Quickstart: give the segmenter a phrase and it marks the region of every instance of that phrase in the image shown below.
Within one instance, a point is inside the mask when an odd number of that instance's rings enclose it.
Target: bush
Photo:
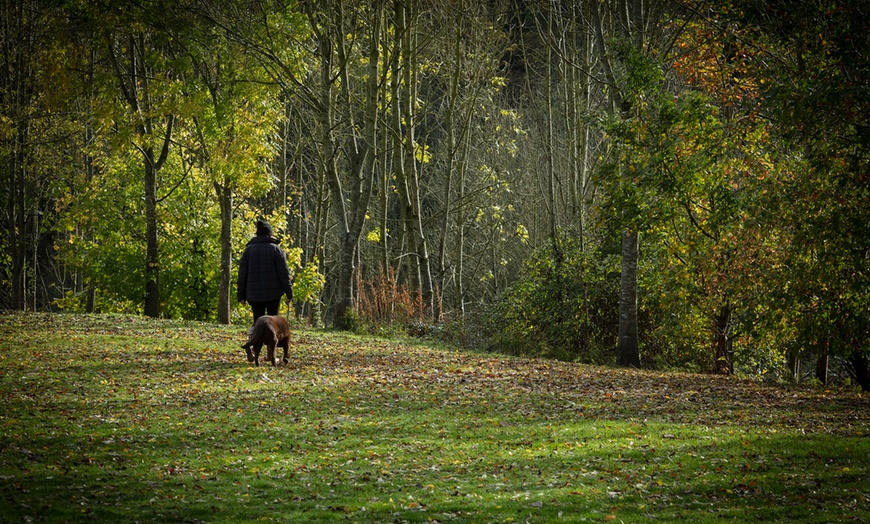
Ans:
[[[487,349],[504,353],[527,356],[538,356],[563,360],[602,364],[611,363],[614,357],[618,318],[619,274],[618,258],[589,250],[581,250],[579,244],[572,238],[566,237],[559,240],[558,252],[551,247],[538,250],[528,261],[520,279],[480,319]]]
[[[362,332],[382,336],[408,334],[418,336],[427,329],[424,324],[425,314],[420,296],[412,291],[406,283],[399,283],[395,270],[389,267],[386,271],[382,268],[375,277],[369,280],[364,280],[358,271],[356,284],[357,292],[357,311],[353,331]]]

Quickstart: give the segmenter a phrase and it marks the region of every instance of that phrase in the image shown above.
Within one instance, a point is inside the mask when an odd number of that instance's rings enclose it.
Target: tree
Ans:
[[[870,242],[867,224],[870,220],[870,186],[867,182],[870,162],[870,110],[866,79],[870,73],[868,2],[801,3],[782,0],[768,3],[746,2],[744,24],[756,24],[763,31],[756,37],[770,46],[766,48],[773,60],[772,66],[764,78],[764,105],[778,118],[778,136],[800,153],[803,160],[785,181],[781,197],[782,225],[788,236],[790,274],[783,275],[789,283],[792,307],[800,311],[802,344],[826,356],[825,348],[850,361],[854,377],[865,390],[870,390],[870,323],[866,312],[870,309],[870,274],[866,271]]]
[[[413,253],[411,275],[414,286],[425,314],[432,315],[434,304],[434,294],[430,261],[422,217],[419,172],[416,165],[423,155],[416,140],[417,86],[418,52],[416,19],[418,15],[414,2],[406,0],[394,0],[392,18],[395,34],[393,65],[391,81],[393,135],[403,137],[394,144],[395,158],[393,163],[403,221],[403,227],[408,239],[409,249]]]
[[[590,9],[595,39],[604,76],[608,86],[609,112],[618,127],[621,121],[630,121],[643,111],[643,98],[645,91],[661,89],[665,78],[658,73],[651,55],[653,51],[660,56],[667,56],[667,35],[661,33],[660,23],[664,2],[648,2],[614,1],[609,4],[610,10],[606,11],[601,4]],[[616,352],[618,365],[640,367],[640,353],[637,322],[637,291],[640,218],[635,209],[625,205],[621,219],[625,225],[621,236],[622,272],[620,291],[619,337]],[[618,165],[618,177],[623,182],[622,187],[631,192],[632,172],[647,166],[633,164],[631,147],[627,150],[616,150],[621,159]]]
[[[22,310],[26,308],[26,293],[28,251],[33,251],[31,240],[36,236],[35,221],[38,211],[35,171],[35,143],[39,140],[32,133],[40,128],[35,124],[41,112],[41,101],[48,86],[42,83],[41,71],[46,65],[45,49],[40,43],[50,32],[49,17],[41,12],[39,2],[17,1],[3,3],[0,36],[2,44],[0,63],[0,106],[3,115],[0,119],[0,139],[2,143],[0,162],[2,166],[3,194],[5,202],[3,220],[5,234],[2,242],[4,250],[3,279],[11,284],[10,295],[3,300],[13,308]]]
[[[319,169],[323,170],[333,198],[333,207],[338,224],[337,233],[339,241],[339,266],[334,314],[334,322],[337,327],[348,327],[349,315],[353,310],[355,263],[358,244],[363,228],[374,186],[374,151],[376,147],[380,106],[380,41],[384,6],[382,1],[375,2],[368,11],[370,23],[368,27],[367,66],[364,84],[364,101],[360,127],[355,123],[356,94],[350,81],[350,71],[355,52],[346,38],[359,13],[352,12],[353,8],[340,1],[323,7],[307,6],[311,29],[319,50],[319,92],[314,105],[319,115],[318,130],[321,145]],[[340,153],[346,158],[349,175],[346,186],[342,178],[338,162]],[[348,127],[342,138],[337,132],[337,117],[339,113]],[[339,81],[339,94],[335,93],[335,83]]]
[[[168,34],[141,27],[136,21],[143,19],[148,19],[156,14],[135,10],[125,14],[130,18],[118,20],[122,25],[110,29],[108,45],[108,57],[112,65],[121,97],[128,106],[127,114],[122,117],[135,133],[130,139],[141,157],[144,186],[145,238],[146,242],[144,311],[147,316],[158,317],[161,309],[159,280],[160,268],[158,226],[158,174],[166,162],[172,143],[172,133],[176,117],[174,105],[175,99],[171,87],[178,79],[178,72],[173,70],[169,62],[173,48]]]
[[[434,108],[422,122],[426,129],[429,179],[424,187],[430,203],[440,194],[436,216],[437,254],[433,257],[434,319],[440,321],[445,309],[455,312],[459,318],[465,318],[468,284],[466,274],[466,233],[476,215],[468,213],[474,203],[468,189],[482,155],[474,155],[487,140],[488,128],[485,124],[497,110],[498,94],[502,84],[499,60],[508,44],[504,34],[491,32],[490,25],[496,18],[499,9],[464,0],[456,0],[431,11],[419,21],[429,21],[420,30],[431,37],[421,66],[431,72],[421,84],[418,95],[427,102],[424,107]],[[516,129],[512,122],[506,131]]]
[[[655,102],[646,148],[654,153],[651,158],[657,174],[650,181],[661,203],[654,213],[660,217],[656,235],[665,248],[661,259],[660,274],[675,297],[681,297],[669,310],[686,307],[687,302],[705,321],[704,330],[710,332],[712,366],[708,369],[726,374],[734,371],[734,341],[738,336],[740,319],[746,320],[757,305],[750,277],[758,261],[767,259],[759,226],[750,217],[758,215],[760,171],[770,169],[768,124],[758,117],[758,84],[747,68],[754,53],[738,40],[736,32],[694,18],[687,20],[677,40],[673,69],[676,81],[682,85],[678,96],[665,96]]]
[[[234,16],[243,16],[230,5],[218,5],[203,6],[203,10],[196,12],[190,26],[198,30],[191,32],[184,48],[192,63],[195,76],[188,82],[205,86],[204,96],[198,99],[189,93],[197,108],[193,121],[196,135],[189,149],[195,153],[207,181],[213,188],[220,212],[220,281],[217,314],[218,322],[229,323],[232,297],[233,217],[236,206],[234,197],[240,192],[245,196],[262,194],[270,187],[264,158],[269,158],[272,130],[279,120],[279,105],[274,86],[270,86],[268,80],[254,58],[242,52],[241,48],[226,28],[226,20]]]

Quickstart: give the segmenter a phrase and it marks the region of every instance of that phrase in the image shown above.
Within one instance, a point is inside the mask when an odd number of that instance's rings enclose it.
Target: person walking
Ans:
[[[237,298],[243,305],[247,302],[251,307],[254,323],[262,315],[279,315],[281,297],[286,295],[289,303],[293,300],[292,282],[285,253],[279,246],[279,242],[273,235],[272,227],[264,220],[258,219],[256,223],[256,235],[247,244],[240,261],[237,285]]]

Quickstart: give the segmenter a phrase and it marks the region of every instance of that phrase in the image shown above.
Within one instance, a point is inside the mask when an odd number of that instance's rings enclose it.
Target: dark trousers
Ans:
[[[253,321],[255,322],[261,316],[267,314],[273,316],[279,314],[281,298],[279,298],[272,301],[253,303],[249,303],[251,307],[253,315]]]

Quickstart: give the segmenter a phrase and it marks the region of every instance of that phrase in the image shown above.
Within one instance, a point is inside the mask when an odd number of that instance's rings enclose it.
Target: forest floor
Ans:
[[[467,352],[419,342],[368,338],[326,331],[298,330],[292,335],[291,360],[285,367],[252,366],[244,358],[245,327],[144,319],[139,317],[1,313],[0,328],[0,521],[5,522],[318,522],[712,522],[733,521],[870,522],[870,396],[856,391],[765,384],[729,377],[616,369]]]

